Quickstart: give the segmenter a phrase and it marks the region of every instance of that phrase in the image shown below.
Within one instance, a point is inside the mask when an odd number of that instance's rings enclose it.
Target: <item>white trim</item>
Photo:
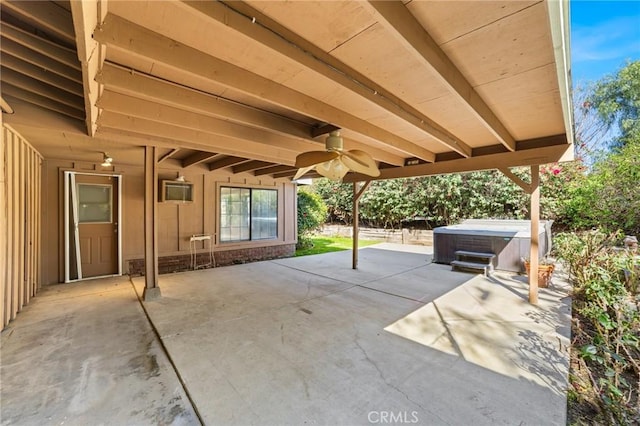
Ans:
[[[70,174],[72,172],[65,171],[64,174],[63,203],[64,201],[64,227],[63,225],[64,233],[64,282],[66,283],[70,282],[69,271],[70,266],[69,255],[69,196]]]
[[[118,258],[118,275],[122,275],[122,241],[122,199],[123,201],[122,192],[122,175],[116,175],[118,182],[118,186],[117,190],[118,194],[118,212],[117,219],[118,217],[117,228],[117,234],[118,238],[117,242]]]
[[[78,278],[78,280],[82,280],[82,275],[81,256],[79,244],[79,224],[78,203],[78,199],[76,186],[75,173],[70,173],[71,203],[73,219],[75,249],[76,263],[76,267]]]

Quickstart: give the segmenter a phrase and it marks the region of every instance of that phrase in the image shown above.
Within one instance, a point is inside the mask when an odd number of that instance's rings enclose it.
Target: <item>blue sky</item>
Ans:
[[[629,60],[640,60],[640,0],[614,1],[602,1],[574,0],[570,2],[571,24],[572,73],[574,85],[599,79],[608,74],[613,74]]]

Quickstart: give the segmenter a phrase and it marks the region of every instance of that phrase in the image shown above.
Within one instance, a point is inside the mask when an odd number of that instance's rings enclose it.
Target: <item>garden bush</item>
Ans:
[[[593,413],[578,413],[569,411],[570,423],[589,419],[595,423],[627,425],[640,423],[640,324],[638,288],[638,261],[633,252],[614,248],[613,243],[621,241],[620,234],[607,234],[595,230],[577,234],[558,234],[555,239],[555,253],[568,267],[573,288],[572,352],[571,357],[572,367],[569,395],[577,404],[591,408]]]
[[[312,244],[310,235],[325,223],[327,215],[327,207],[322,198],[318,194],[299,188],[297,198],[297,222],[298,248],[307,248]]]

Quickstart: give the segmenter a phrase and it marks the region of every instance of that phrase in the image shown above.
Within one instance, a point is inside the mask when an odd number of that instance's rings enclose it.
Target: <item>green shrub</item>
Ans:
[[[298,244],[298,248],[302,248],[312,246],[310,235],[325,223],[327,212],[327,208],[322,198],[317,194],[303,189],[299,189],[297,197],[297,222]]]

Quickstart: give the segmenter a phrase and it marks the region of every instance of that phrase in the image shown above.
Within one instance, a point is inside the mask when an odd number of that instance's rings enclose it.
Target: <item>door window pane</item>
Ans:
[[[112,185],[86,184],[82,183],[77,185],[78,205],[78,217],[80,223],[112,223]]]

